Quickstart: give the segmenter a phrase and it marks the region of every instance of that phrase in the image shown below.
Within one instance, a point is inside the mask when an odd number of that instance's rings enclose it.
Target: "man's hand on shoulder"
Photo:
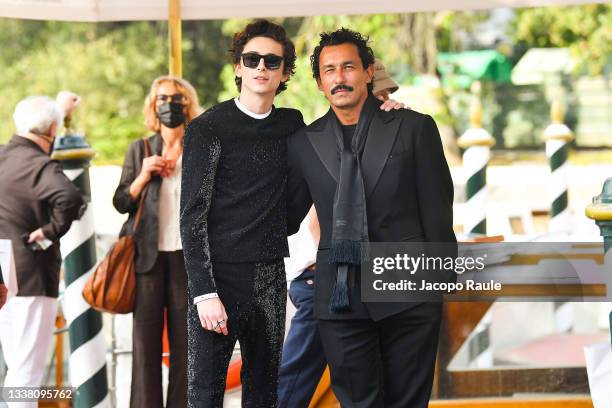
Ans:
[[[387,111],[403,109],[412,109],[403,103],[397,101],[393,99],[386,99],[385,100],[383,96],[377,96],[376,98],[382,101],[383,101],[383,103],[380,107],[381,110]]]

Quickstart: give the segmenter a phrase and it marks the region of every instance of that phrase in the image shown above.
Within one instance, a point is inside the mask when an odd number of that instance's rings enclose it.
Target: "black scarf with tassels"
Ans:
[[[332,127],[340,157],[340,172],[334,198],[333,211],[332,237],[329,262],[337,265],[336,283],[332,291],[329,307],[330,313],[345,313],[351,311],[350,300],[348,294],[348,272],[352,265],[360,265],[367,257],[367,245],[369,241],[365,190],[361,165],[361,158],[366,142],[369,127],[380,102],[370,94],[363,105],[358,123],[353,136],[350,150],[346,149],[341,126],[336,116],[332,114]]]

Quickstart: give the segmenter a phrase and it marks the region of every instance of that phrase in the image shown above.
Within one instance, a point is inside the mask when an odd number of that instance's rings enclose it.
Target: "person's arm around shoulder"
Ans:
[[[38,199],[46,202],[50,210],[50,219],[48,223],[32,233],[39,238],[41,234],[50,241],[55,242],[61,238],[69,229],[73,221],[79,218],[81,206],[84,204],[82,194],[63,172],[61,165],[54,161],[49,161],[42,169],[34,188],[34,193]],[[32,234],[30,238],[32,241]]]
[[[227,335],[227,315],[223,305],[217,294],[212,266],[208,230],[208,217],[210,209],[218,164],[221,152],[221,142],[213,133],[204,133],[201,124],[203,118],[199,118],[190,124],[185,131],[182,166],[180,217],[180,228],[187,274],[190,299],[196,305],[202,328]]]

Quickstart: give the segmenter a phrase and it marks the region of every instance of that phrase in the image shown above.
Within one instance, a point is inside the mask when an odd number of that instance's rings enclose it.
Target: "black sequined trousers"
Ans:
[[[286,283],[284,263],[282,259],[276,261],[261,263],[213,263],[213,270],[217,291],[228,315],[228,335],[219,334],[202,329],[195,305],[189,308],[188,325],[188,408],[222,408],[229,362],[237,339],[240,344],[242,363],[241,379],[242,387],[242,407],[263,408],[276,407],[277,399],[278,376],[283,342],[286,306]]]

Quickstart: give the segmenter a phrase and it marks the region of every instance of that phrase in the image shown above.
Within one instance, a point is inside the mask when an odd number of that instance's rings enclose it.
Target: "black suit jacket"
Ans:
[[[145,273],[151,270],[157,258],[158,252],[159,217],[159,195],[162,179],[157,175],[152,177],[148,185],[141,218],[138,229],[134,235],[137,249],[136,258],[136,273]],[[139,139],[131,143],[125,156],[119,185],[116,190],[113,199],[113,204],[119,213],[129,213],[129,218],[121,229],[120,236],[131,233],[140,198],[132,199],[129,190],[130,185],[140,173],[145,155],[145,148],[143,140]],[[151,155],[162,155],[163,140],[159,133],[148,137]]]
[[[378,110],[371,122],[362,158],[362,170],[365,186],[369,236],[371,242],[421,241],[426,242],[457,242],[453,230],[453,184],[436,125],[431,117],[411,110],[395,110],[388,112]],[[352,312],[345,314],[329,314],[328,309],[329,299],[336,275],[335,265],[327,263],[332,230],[333,200],[339,174],[340,160],[331,126],[334,114],[331,108],[326,115],[290,137],[288,141],[288,154],[289,176],[288,182],[289,234],[295,233],[299,228],[299,224],[313,201],[317,212],[321,228],[321,235],[317,260],[317,270],[315,296],[315,314],[322,319],[339,319],[370,318],[377,320],[414,307],[417,303],[362,303],[360,299],[360,273],[349,273],[349,283]]]

